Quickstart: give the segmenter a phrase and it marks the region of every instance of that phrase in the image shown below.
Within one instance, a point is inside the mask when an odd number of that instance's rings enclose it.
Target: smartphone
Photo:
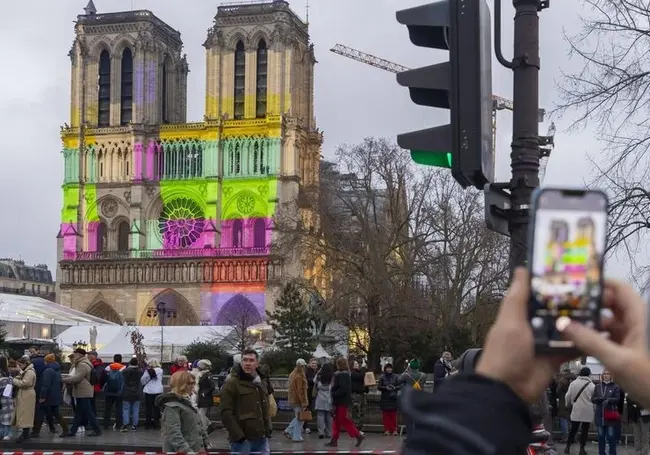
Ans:
[[[536,352],[565,354],[578,353],[572,342],[563,339],[555,327],[558,316],[567,316],[596,330],[600,329],[600,312],[602,307],[604,254],[607,237],[607,221],[608,199],[604,192],[596,190],[582,190],[545,188],[535,190],[532,199],[532,218],[530,223],[528,264],[530,275],[529,321],[533,330]]]

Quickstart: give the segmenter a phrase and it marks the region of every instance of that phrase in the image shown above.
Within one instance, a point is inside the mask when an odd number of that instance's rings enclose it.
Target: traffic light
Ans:
[[[484,184],[493,182],[494,164],[492,145],[492,111],[493,107],[491,73],[491,21],[489,9],[485,0],[443,0],[437,2],[396,12],[398,22],[407,26],[412,43],[418,46],[449,51],[449,61],[402,72],[397,75],[398,84],[409,88],[411,100],[419,105],[441,108],[450,110],[450,124],[398,135],[397,141],[399,146],[410,151],[412,159],[417,163],[424,165],[451,168],[453,177],[464,188],[472,185],[483,190]]]

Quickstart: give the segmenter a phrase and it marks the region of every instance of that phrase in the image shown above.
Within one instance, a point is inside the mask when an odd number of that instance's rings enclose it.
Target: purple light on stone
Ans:
[[[157,87],[156,86],[156,78],[157,74],[156,70],[156,66],[154,62],[148,62],[146,70],[147,92],[147,98],[148,102],[153,102],[156,98]]]
[[[138,63],[135,70],[135,77],[134,96],[136,103],[136,105],[141,106],[144,104],[144,63]]]

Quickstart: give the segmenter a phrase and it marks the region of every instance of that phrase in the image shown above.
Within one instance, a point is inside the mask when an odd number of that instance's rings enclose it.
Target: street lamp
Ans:
[[[176,310],[166,310],[166,302],[161,301],[156,304],[156,309],[153,313],[154,317],[158,315],[161,329],[160,352],[160,358],[161,364],[163,361],[164,339],[164,329],[167,318],[176,318],[177,314]]]
[[[156,304],[156,311],[159,318],[161,329],[160,352],[160,358],[161,364],[163,361],[164,337],[165,313],[166,302],[161,301]]]

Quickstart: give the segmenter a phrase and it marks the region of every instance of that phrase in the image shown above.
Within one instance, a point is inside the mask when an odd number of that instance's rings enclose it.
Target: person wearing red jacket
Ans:
[[[171,375],[179,371],[190,371],[191,369],[190,365],[186,356],[180,356],[176,358],[176,362],[171,366],[170,371]]]
[[[97,396],[101,391],[102,383],[102,379],[104,372],[104,366],[103,362],[99,359],[96,351],[89,351],[87,356],[91,363],[93,368],[91,375],[94,375],[94,382],[93,387],[94,391],[94,395],[91,403],[93,411],[96,416],[96,400]]]

